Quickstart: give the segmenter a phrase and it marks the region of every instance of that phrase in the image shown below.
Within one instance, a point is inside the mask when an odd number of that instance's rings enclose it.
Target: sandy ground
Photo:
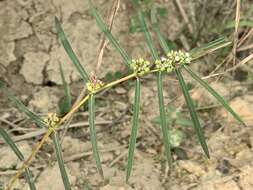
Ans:
[[[195,88],[192,96],[200,108],[199,113],[205,132],[211,155],[211,160],[205,159],[191,127],[173,124],[173,130],[182,132],[183,138],[173,150],[174,164],[172,169],[168,168],[165,161],[160,128],[154,121],[158,114],[156,81],[154,76],[147,76],[142,81],[142,89],[140,125],[132,175],[128,184],[124,184],[127,159],[127,147],[130,137],[133,95],[133,82],[126,83],[97,96],[96,118],[98,141],[104,171],[106,179],[103,183],[98,175],[92,155],[88,126],[87,110],[84,108],[75,114],[68,131],[63,140],[62,147],[67,170],[73,189],[128,190],[132,189],[155,190],[161,189],[176,190],[253,190],[253,115],[252,81],[239,81],[232,77],[211,84],[217,91],[230,101],[231,105],[242,117],[249,127],[241,127],[222,107],[216,106],[217,102],[201,88]],[[63,96],[63,89],[59,71],[59,64],[62,64],[67,81],[70,85],[72,94],[75,99],[83,87],[78,73],[72,65],[63,48],[57,40],[54,25],[54,16],[58,16],[74,50],[89,73],[95,71],[99,40],[102,35],[88,11],[88,3],[84,0],[1,0],[0,8],[0,79],[5,81],[15,94],[33,111],[43,116],[50,112],[57,110],[57,104]],[[27,120],[25,116],[17,111],[0,92],[0,126],[9,132],[26,158],[36,143],[41,138],[45,131],[37,128]],[[36,182],[37,190],[60,190],[64,188],[55,158],[52,141],[48,140],[30,166]],[[133,10],[128,2],[122,1],[113,28],[113,33],[132,57],[150,57],[141,33],[129,34],[129,20]],[[21,164],[7,145],[0,139],[0,189],[14,174]],[[181,20],[177,18],[178,12],[170,1],[157,1],[165,6],[168,10],[169,24],[165,21],[161,29],[169,39],[184,41],[184,36],[178,34],[185,30],[185,26]],[[165,104],[172,103],[185,118],[189,118],[177,83],[171,76],[165,78],[164,86]],[[107,46],[98,77],[103,78],[107,73],[118,71],[124,72],[124,66],[120,57],[111,46]],[[96,0],[96,4],[103,17],[107,14],[112,1]],[[16,189],[29,189],[22,175],[16,185]],[[204,73],[212,66],[204,67],[194,63],[193,68]]]

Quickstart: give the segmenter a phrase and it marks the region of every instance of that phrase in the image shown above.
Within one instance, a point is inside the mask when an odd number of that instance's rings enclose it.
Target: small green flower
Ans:
[[[189,53],[185,53],[185,63],[188,64],[192,61],[192,58]]]
[[[57,125],[60,120],[60,119],[57,115],[56,113],[48,113],[47,117],[44,119],[44,121],[48,127],[49,128],[53,128]]]
[[[96,91],[105,85],[104,84],[101,80],[95,79],[97,80],[95,80],[91,82],[87,82],[86,85],[88,91],[92,93]]]
[[[130,64],[131,69],[138,75],[142,75],[149,72],[150,70],[150,65],[151,65],[149,61],[142,59],[144,58],[140,58],[136,60],[134,59],[132,60]]]
[[[188,52],[184,52],[180,50],[178,51],[172,51],[174,50],[170,51],[167,55],[167,59],[169,59],[173,62],[172,63],[174,66],[177,65],[189,64],[190,63],[192,59],[189,53]]]
[[[170,60],[172,59],[161,58],[161,60],[156,60],[155,63],[157,69],[161,71],[165,71],[169,73],[173,71],[174,67],[172,63],[174,63]]]
[[[161,71],[165,71],[169,73],[172,72],[177,65],[181,65],[188,64],[190,63],[192,59],[189,53],[181,51],[182,50],[177,51],[171,50],[172,51],[168,52],[166,58],[162,57],[160,60],[156,60],[155,63],[157,69]]]

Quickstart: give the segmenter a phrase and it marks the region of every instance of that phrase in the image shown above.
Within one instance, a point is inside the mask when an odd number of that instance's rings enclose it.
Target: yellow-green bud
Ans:
[[[55,127],[58,123],[60,120],[60,119],[57,115],[56,113],[48,113],[47,117],[44,119],[44,121],[48,127]]]
[[[165,71],[169,72],[173,71],[173,67],[174,68],[172,64],[172,61],[169,59],[163,58],[160,60],[156,60],[155,63],[157,69],[161,71]]]
[[[131,69],[138,75],[142,75],[149,72],[150,70],[150,65],[151,65],[149,61],[142,59],[144,58],[140,58],[136,60],[134,59],[132,60],[130,64]]]
[[[188,64],[190,63],[192,59],[189,53],[188,52],[184,52],[180,50],[179,51],[175,51],[171,50],[173,51],[168,52],[167,57],[167,59],[171,60],[173,65],[175,66],[179,64],[179,65]]]
[[[104,84],[101,80],[95,79],[97,80],[95,80],[92,82],[87,82],[86,85],[87,90],[92,93],[96,91],[105,85]]]

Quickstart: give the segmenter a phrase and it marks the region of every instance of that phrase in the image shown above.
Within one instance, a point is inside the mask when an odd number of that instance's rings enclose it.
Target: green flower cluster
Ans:
[[[60,120],[57,116],[57,114],[55,113],[48,113],[47,117],[44,119],[44,121],[49,128],[53,128],[57,125]]]
[[[169,73],[173,71],[174,67],[172,64],[172,63],[169,59],[163,58],[160,60],[156,60],[155,62],[156,68],[160,71],[165,71]]]
[[[172,61],[173,66],[174,65],[179,64],[179,65],[188,64],[190,63],[192,59],[189,53],[188,52],[184,52],[180,50],[178,51],[172,51],[174,50],[170,51],[167,55],[167,59]]]
[[[88,91],[92,93],[104,86],[104,84],[101,80],[97,80],[97,78],[95,81],[91,82],[87,82],[86,85]]]
[[[135,73],[139,75],[142,75],[149,72],[150,71],[150,67],[151,63],[150,62],[143,59],[144,58],[140,58],[136,60],[134,59],[131,61],[130,66],[131,68],[134,72]]]
[[[165,71],[169,73],[172,72],[175,67],[179,65],[189,64],[190,63],[192,59],[189,53],[181,51],[182,50],[176,51],[171,50],[167,55],[166,58],[162,58],[161,60],[156,60],[155,62],[156,68],[160,70],[161,71]]]

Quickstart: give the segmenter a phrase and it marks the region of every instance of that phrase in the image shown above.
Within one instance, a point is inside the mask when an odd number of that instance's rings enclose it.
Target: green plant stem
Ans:
[[[117,85],[118,84],[129,80],[137,76],[136,75],[134,72],[133,74],[131,74],[122,78],[112,82],[105,85],[99,89],[93,92],[92,94],[96,95],[97,94],[107,89]],[[87,95],[82,99],[78,105],[73,108],[62,118],[61,119],[59,125],[66,121],[70,116],[71,118],[71,115],[83,105],[88,99],[90,94]],[[145,75],[151,73],[155,73],[159,71],[158,69],[153,69],[155,70],[148,71],[150,72],[145,74]]]
[[[134,74],[131,74],[127,76],[112,82],[107,84],[108,85],[105,85],[99,89],[94,92],[94,94],[96,94],[104,90],[114,86],[122,82],[126,81],[135,77],[136,77],[136,74],[132,73]]]
[[[40,142],[39,141],[37,145],[36,145],[34,149],[27,159],[23,162],[22,166],[18,170],[14,177],[11,178],[8,184],[6,189],[9,190],[10,190],[12,186],[13,186],[15,182],[22,173],[22,171],[26,169],[30,164],[32,160],[33,157],[35,156],[42,146],[46,141],[53,131],[50,128],[45,135],[43,137]]]

